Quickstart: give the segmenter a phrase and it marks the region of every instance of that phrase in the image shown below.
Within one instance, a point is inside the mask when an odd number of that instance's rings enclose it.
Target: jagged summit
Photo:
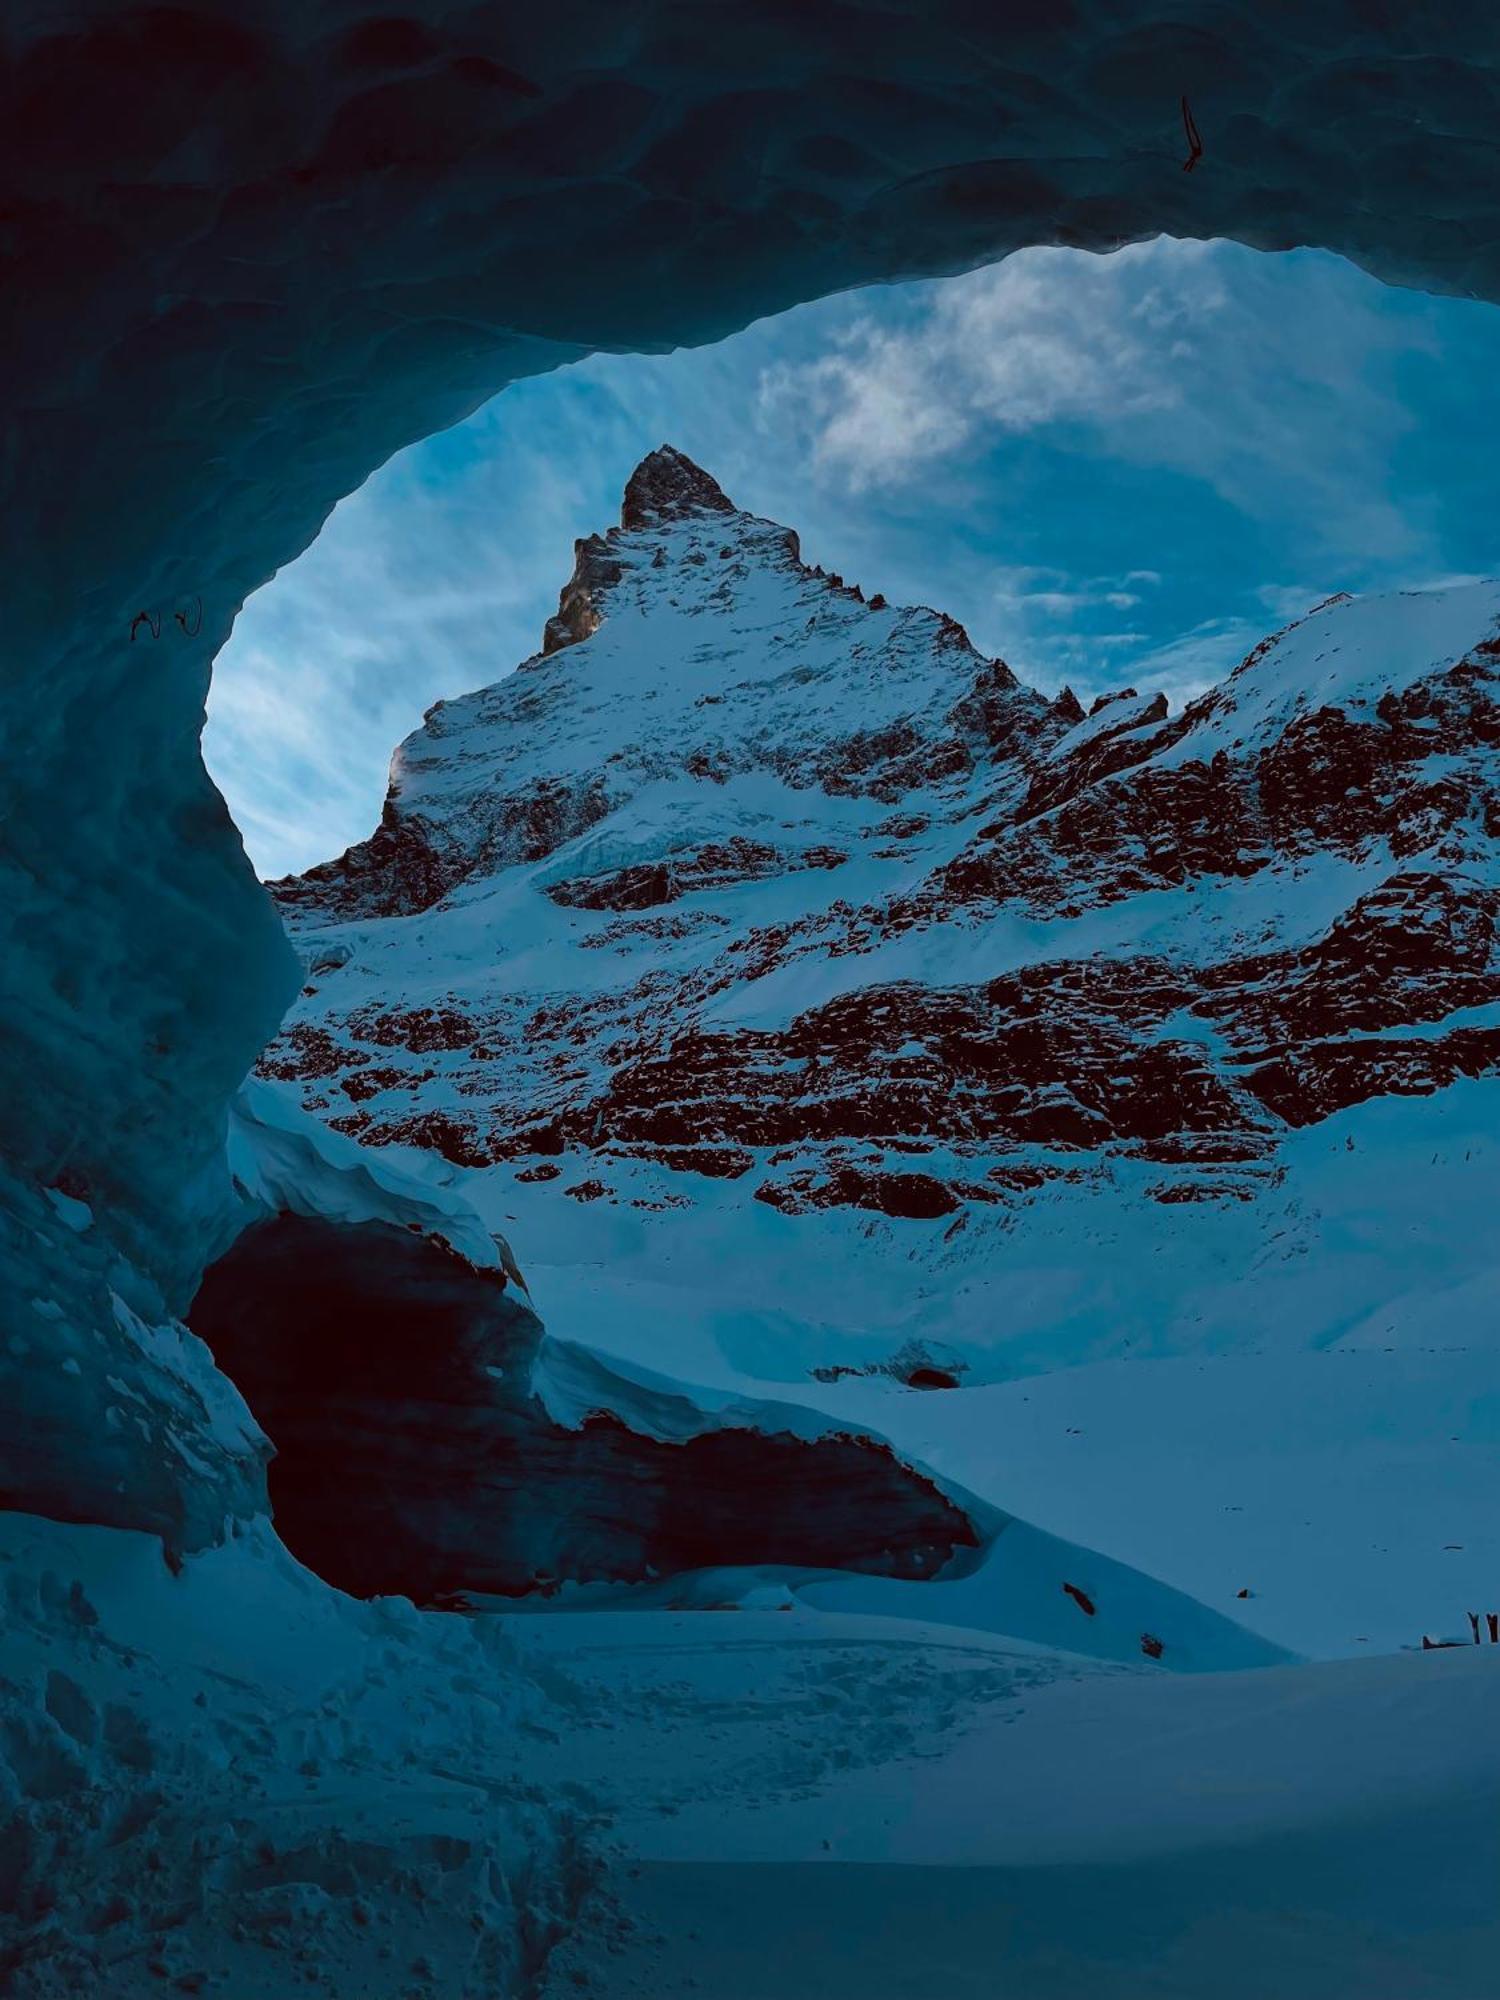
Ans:
[[[713,477],[675,447],[665,443],[641,460],[625,485],[620,524],[628,531],[652,528],[697,512],[732,513],[737,511]]]
[[[625,865],[634,867],[641,842],[675,853],[703,820],[717,840],[723,802],[706,796],[731,783],[745,793],[727,834],[757,846],[757,868],[804,848],[845,854],[837,839],[816,834],[807,794],[867,802],[869,842],[890,805],[937,788],[923,810],[964,811],[1024,781],[1042,750],[1073,724],[996,660],[984,659],[955,620],[923,607],[900,608],[802,560],[795,530],[734,507],[713,479],[682,453],[666,445],[644,459],[625,489],[624,522],[575,542],[575,563],[538,653],[491,687],[436,705],[398,753],[380,829],[345,855],[276,888],[283,908],[307,916],[410,913],[431,908],[463,882],[478,884],[522,859],[536,863],[647,794],[662,823],[620,835]]]
[[[594,534],[575,541],[575,568],[560,594],[558,610],[544,627],[542,657],[548,656],[591,635],[600,623],[599,596],[619,580],[623,570],[613,548],[622,532],[650,532],[706,514],[733,515],[739,512],[710,474],[676,448],[665,443],[639,461],[623,492],[620,524],[604,535]]]

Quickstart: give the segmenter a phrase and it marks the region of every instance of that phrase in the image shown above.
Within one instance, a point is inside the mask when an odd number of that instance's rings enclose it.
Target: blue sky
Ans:
[[[1031,250],[966,278],[849,293],[761,322],[718,346],[666,356],[605,356],[511,388],[463,425],[398,455],[336,510],[315,546],[249,601],[217,668],[204,751],[263,874],[276,874],[327,858],[375,826],[391,752],[432,701],[496,680],[534,650],[572,563],[572,539],[614,522],[625,477],[646,450],[671,441],[706,466],[738,504],[798,528],[806,555],[899,602],[927,602],[960,618],[979,645],[1046,690],[1068,682],[1084,697],[1129,683],[1181,699],[1223,675],[1265,631],[1333,591],[1402,587],[1500,571],[1500,433],[1491,396],[1500,376],[1500,312],[1489,306],[1390,290],[1321,252],[1269,258],[1234,246],[1158,241],[1103,258],[1065,250]]]

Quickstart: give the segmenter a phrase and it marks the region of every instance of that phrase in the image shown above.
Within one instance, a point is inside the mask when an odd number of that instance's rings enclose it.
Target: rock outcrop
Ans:
[[[401,1594],[429,1604],[468,1592],[550,1595],[562,1583],[634,1582],[699,1568],[770,1564],[928,1579],[980,1535],[957,1504],[882,1443],[849,1434],[799,1436],[773,1409],[718,1424],[683,1395],[675,1400],[676,1434],[653,1430],[639,1394],[595,1367],[595,1403],[575,1425],[557,1421],[537,1387],[545,1339],[539,1318],[499,1273],[388,1222],[342,1223],[283,1214],[253,1225],[210,1270],[190,1312],[193,1324],[253,1406],[276,1446],[268,1483],[278,1531],[290,1549],[326,1580],[359,1596]]]

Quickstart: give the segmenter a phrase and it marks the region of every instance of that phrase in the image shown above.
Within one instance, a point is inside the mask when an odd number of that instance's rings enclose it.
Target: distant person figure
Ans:
[[[1493,1644],[1500,1643],[1500,1613],[1490,1612],[1486,1616],[1490,1642]]]
[[[1473,1643],[1477,1645],[1481,1643],[1479,1617],[1477,1613],[1471,1611],[1467,1613],[1473,1634]]]

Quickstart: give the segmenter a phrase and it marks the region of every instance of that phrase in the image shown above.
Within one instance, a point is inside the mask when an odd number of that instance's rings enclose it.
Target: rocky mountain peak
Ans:
[[[542,658],[589,637],[600,624],[602,595],[621,579],[622,565],[615,548],[621,532],[653,531],[706,514],[731,515],[739,512],[711,475],[674,447],[664,444],[641,460],[627,482],[623,495],[620,527],[575,541],[575,568],[560,594],[558,610],[544,627]],[[796,539],[787,531],[794,554]]]
[[[1131,1210],[1271,1204],[1290,1135],[1378,1096],[1419,1096],[1500,1068],[1500,812],[1492,805],[1500,713],[1500,584],[1338,603],[1289,625],[1216,690],[1172,717],[1162,696],[1124,688],[1085,705],[1065,690],[1051,703],[975,651],[942,613],[879,607],[792,555],[776,525],[736,512],[699,467],[664,448],[632,477],[626,519],[655,519],[663,534],[589,537],[559,615],[557,643],[591,643],[437,709],[404,748],[383,827],[362,847],[276,892],[311,954],[319,927],[360,920],[369,930],[347,960],[309,957],[309,988],[264,1069],[305,1089],[307,1106],[365,1144],[420,1144],[535,1187],[566,1171],[568,1204],[608,1198],[675,1215],[705,1179],[744,1180],[745,1198],[791,1219],[850,1209],[974,1234],[1045,1225],[1050,1197]]]
[[[929,1273],[1055,1249],[1066,1275],[1097,1228],[1219,1259],[1217,1227],[1242,1207],[1290,1230],[1281,1177],[1302,1131],[1381,1097],[1415,1098],[1500,1071],[1500,583],[1325,604],[1262,643],[1238,671],[1176,714],[1149,689],[1048,700],[976,650],[943,612],[895,608],[800,560],[791,531],[733,508],[710,476],[665,446],[632,475],[623,526],[582,542],[543,656],[486,689],[439,706],[400,751],[383,825],[369,842],[275,893],[308,956],[308,989],[262,1065],[342,1134],[368,1145],[423,1145],[530,1194],[557,1178],[566,1213],[594,1201],[637,1207],[676,1242],[711,1181],[743,1183],[737,1203],[715,1194],[709,1231],[738,1213],[746,1284],[768,1210],[825,1246],[831,1267],[855,1239],[814,1219],[852,1210],[931,1235]],[[934,1275],[934,1317],[932,1331],[959,1317],[960,1279]]]
[[[736,508],[713,478],[677,448],[664,444],[641,460],[625,485],[620,524],[628,531],[650,529],[698,513],[734,513]]]

